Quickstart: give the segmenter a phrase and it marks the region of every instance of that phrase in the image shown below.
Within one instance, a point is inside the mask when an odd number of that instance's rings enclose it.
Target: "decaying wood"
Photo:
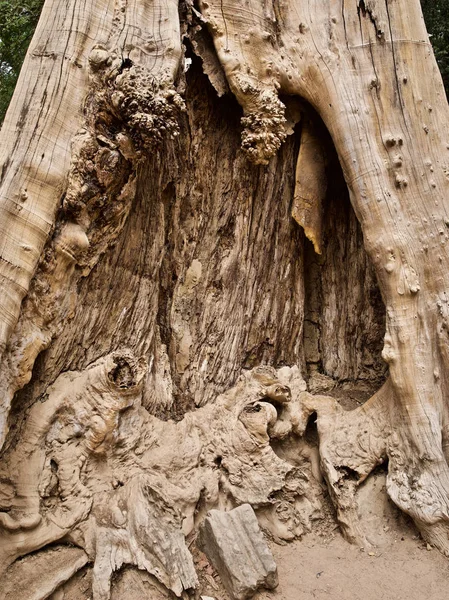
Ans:
[[[48,543],[77,545],[93,565],[93,599],[110,599],[114,572],[127,565],[137,566],[179,597],[198,583],[185,535],[193,534],[209,509],[252,504],[265,531],[278,541],[298,538],[323,511],[323,476],[346,538],[368,544],[357,511],[358,487],[380,463],[388,462],[387,489],[392,500],[414,519],[425,538],[449,554],[448,379],[448,231],[449,139],[445,139],[448,106],[417,1],[280,2],[221,0],[198,3],[150,0],[48,0],[2,131],[0,194],[0,347],[2,354],[0,369],[0,569],[11,586],[18,559],[38,550],[45,563]],[[346,412],[335,399],[318,393],[343,381],[376,393],[361,407]],[[307,428],[316,417],[320,448],[307,441]],[[68,567],[67,575],[52,575],[42,597],[76,570]],[[385,327],[383,355],[390,374],[386,383],[379,353]],[[298,222],[320,256],[315,255]]]
[[[209,508],[218,505],[228,507],[247,503],[264,509],[266,524],[271,521],[266,509],[271,508],[273,533],[283,537],[281,530],[276,531],[276,512],[284,502],[282,520],[290,521],[290,527],[307,527],[307,518],[282,499],[283,489],[287,481],[290,496],[314,499],[306,489],[307,471],[291,465],[276,456],[269,440],[286,437],[294,428],[298,405],[284,411],[282,407],[292,401],[291,395],[306,387],[297,369],[283,368],[278,375],[267,366],[248,372],[236,386],[202,409],[189,413],[178,423],[153,418],[138,402],[144,374],[141,361],[137,361],[129,354],[113,354],[98,361],[82,373],[63,373],[48,391],[48,399],[33,406],[26,421],[23,436],[28,441],[4,453],[2,469],[7,473],[12,492],[7,512],[0,513],[3,532],[0,561],[4,570],[16,558],[62,538],[69,532],[94,560],[93,592],[96,599],[109,598],[111,575],[126,563],[146,570],[179,596],[183,590],[196,587],[197,581],[193,563],[184,540]]]
[[[304,230],[307,237],[313,244],[316,254],[322,254],[322,212],[327,190],[326,159],[322,143],[318,134],[314,131],[313,124],[307,120],[303,120],[302,126],[300,146],[296,170],[296,181],[292,216]]]
[[[4,579],[0,595],[1,600],[39,600],[50,597],[60,586],[86,565],[89,559],[86,553],[81,548],[72,548],[65,546],[59,546],[35,554],[23,562],[18,561],[14,563]]]
[[[245,600],[252,597],[259,588],[276,589],[278,582],[277,567],[272,554],[264,539],[253,509],[249,504],[244,504],[228,512],[214,510],[209,512],[201,527],[199,535],[199,544],[217,570],[232,600]]]
[[[251,159],[264,164],[283,139],[285,129],[277,93],[300,95],[318,111],[332,136],[351,196],[351,200],[363,230],[365,246],[375,266],[377,277],[387,310],[387,330],[382,358],[388,363],[393,390],[393,400],[400,425],[388,439],[389,472],[388,491],[393,500],[414,518],[424,535],[447,553],[449,470],[444,452],[447,408],[445,397],[446,346],[447,230],[446,222],[448,145],[440,124],[447,121],[448,107],[427,36],[419,4],[362,2],[350,7],[343,3],[308,4],[304,12],[286,2],[269,8],[259,1],[250,2],[244,30],[234,1],[219,6],[212,2],[202,5],[231,88],[245,111],[243,142]],[[429,86],[429,68],[433,70],[433,85]]]
[[[114,240],[128,213],[134,193],[137,164],[144,150],[148,150],[166,134],[177,134],[177,124],[174,115],[183,105],[172,85],[179,66],[181,47],[176,1],[169,2],[162,16],[162,7],[151,3],[117,2],[80,3],[74,0],[69,7],[63,2],[46,3],[53,19],[47,25],[45,8],[41,21],[44,32],[38,30],[24,66],[21,82],[28,81],[27,73],[32,72],[30,91],[22,91],[20,81],[17,92],[22,110],[9,110],[2,131],[13,147],[4,147],[2,186],[4,242],[2,267],[5,271],[1,309],[0,349],[3,354],[1,378],[2,399],[0,417],[0,439],[3,444],[7,425],[6,420],[11,400],[16,390],[29,381],[36,356],[46,347],[73,307],[70,293],[83,271],[93,268],[98,258]],[[25,112],[33,98],[43,96],[45,122],[35,134],[36,113]],[[34,46],[46,48],[42,68],[49,71],[48,82],[33,65],[36,55]],[[145,33],[145,23],[149,31],[155,21],[160,22],[157,43],[151,35]],[[74,79],[67,70],[69,64],[84,74]],[[60,28],[69,38],[69,46],[55,34]],[[70,123],[72,128],[60,135],[59,122]],[[43,251],[51,228],[57,226],[52,240]],[[22,298],[28,291],[28,295],[17,325]],[[3,347],[14,329],[6,355]],[[30,289],[30,281],[40,259],[40,264]],[[30,120],[21,123],[23,110]],[[61,216],[55,224],[55,214],[59,207]],[[46,46],[56,44],[61,44],[50,52]],[[95,40],[94,45],[84,43],[90,37]],[[17,209],[10,209],[13,196]],[[37,162],[36,167],[27,163],[33,160]]]

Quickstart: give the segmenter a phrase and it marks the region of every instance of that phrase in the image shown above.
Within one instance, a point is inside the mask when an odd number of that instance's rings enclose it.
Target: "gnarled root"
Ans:
[[[292,538],[302,533],[301,515],[295,501],[307,497],[309,474],[303,467],[290,464],[275,454],[269,442],[285,437],[292,430],[291,395],[306,387],[297,369],[283,369],[282,377],[267,366],[245,373],[235,387],[217,398],[216,402],[187,415],[180,423],[162,421],[148,414],[139,404],[145,368],[130,352],[121,351],[100,359],[82,373],[63,373],[49,389],[47,398],[31,407],[18,444],[5,453],[2,491],[9,490],[9,499],[0,515],[0,546],[4,552],[3,568],[7,567],[14,559],[65,536],[86,550],[94,566],[94,600],[109,599],[112,573],[127,563],[146,570],[177,595],[196,585],[196,576],[184,537],[196,527],[210,507],[232,507],[249,502],[264,515],[264,525],[272,529],[274,537]]]
[[[2,488],[7,488],[9,498],[0,514],[1,555],[0,568],[5,569],[16,558],[61,538],[68,533],[81,521],[87,518],[92,505],[92,493],[82,480],[82,473],[90,456],[102,453],[112,443],[120,412],[129,407],[139,395],[145,368],[127,351],[100,359],[84,372],[62,374],[48,392],[45,402],[37,402],[31,409],[22,432],[22,441],[5,453],[2,459],[3,480],[9,483]]]
[[[93,539],[95,558],[93,573],[93,593],[95,600],[108,600],[110,596],[110,587],[112,574],[125,564],[135,565],[153,575],[179,597],[184,590],[195,588],[198,582],[192,558],[186,544],[181,530],[182,516],[172,505],[171,500],[164,497],[164,492],[148,475],[140,474],[132,478],[115,492],[106,495],[97,504],[92,516],[94,523],[90,529]]]
[[[392,382],[388,380],[383,386],[364,406],[352,411],[344,411],[333,398],[322,396],[313,396],[305,391],[299,395],[300,416],[295,432],[302,436],[311,414],[316,413],[319,438],[320,465],[331,495],[343,533],[348,541],[367,547],[371,544],[360,522],[357,498],[359,487],[377,466],[388,461],[387,492],[392,501],[403,511],[412,517],[423,537],[445,554],[449,555],[449,532],[448,503],[449,493],[445,492],[448,466],[445,461],[434,461],[418,454],[408,441],[407,420],[400,418],[400,412],[396,407]]]
[[[424,537],[446,552],[446,515],[438,512],[430,518],[428,507],[417,494],[430,470],[423,470],[422,481],[406,480],[398,496],[395,445],[397,434],[390,408],[395,404],[390,380],[365,405],[353,411],[345,411],[334,398],[309,394],[297,368],[271,369],[263,366],[244,373],[237,384],[210,404],[188,414],[179,422],[159,420],[140,407],[140,396],[145,367],[126,350],[100,359],[82,373],[64,373],[48,391],[47,400],[32,406],[18,445],[5,454],[3,480],[9,484],[10,500],[0,518],[0,534],[4,568],[17,558],[64,536],[85,549],[94,565],[94,600],[108,600],[113,572],[128,564],[146,570],[177,595],[197,584],[196,574],[184,537],[195,529],[211,507],[231,508],[249,502],[255,509],[262,525],[277,541],[298,538],[308,526],[308,520],[319,511],[320,474],[324,476],[337,511],[338,520],[347,539],[369,548],[371,542],[361,524],[358,509],[358,489],[375,467],[389,459],[388,491],[393,500],[414,518]],[[319,464],[312,449],[301,441],[311,416],[316,413],[319,439]]]

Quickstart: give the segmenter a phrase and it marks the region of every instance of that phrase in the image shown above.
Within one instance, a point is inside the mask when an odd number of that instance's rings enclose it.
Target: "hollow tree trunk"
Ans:
[[[388,493],[397,505],[412,516],[426,538],[448,554],[449,503],[447,372],[447,273],[449,140],[443,134],[449,111],[417,1],[295,2],[191,2],[47,0],[2,131],[0,198],[1,258],[0,337],[1,353],[0,571],[8,570],[9,593],[17,595],[16,581],[27,581],[27,562],[14,560],[38,550],[39,569],[48,573],[43,598],[87,563],[92,563],[94,600],[109,598],[112,573],[127,563],[146,570],[177,596],[198,583],[185,540],[210,507],[252,503],[263,526],[276,538],[292,539],[308,528],[321,500],[318,454],[303,438],[310,415],[317,413],[319,461],[345,535],[353,541],[364,537],[356,512],[357,488],[376,466],[388,459]],[[362,407],[346,413],[333,398],[308,393],[328,388],[330,379],[363,381],[374,394]],[[379,357],[385,314],[378,296],[373,268],[387,313],[383,355],[390,377],[379,389],[384,373]],[[58,541],[67,558],[63,570],[44,546]],[[336,151],[358,224],[350,209],[334,155]],[[300,225],[320,256],[316,259]]]
[[[387,312],[387,330],[383,355],[389,366],[393,394],[384,410],[391,411],[391,431],[384,445],[373,444],[372,457],[389,456],[388,492],[395,502],[413,517],[424,533],[447,552],[447,534],[449,470],[444,452],[447,432],[446,374],[447,281],[447,159],[449,147],[441,124],[446,122],[448,111],[443,88],[431,51],[418,2],[358,2],[354,7],[342,2],[314,3],[295,8],[288,3],[265,4],[251,1],[244,32],[242,18],[232,1],[220,7],[204,3],[206,18],[210,21],[217,50],[231,87],[246,113],[243,142],[254,161],[264,163],[284,138],[279,92],[304,97],[320,114],[333,139],[343,169],[353,205],[363,231],[366,248],[374,264]],[[366,469],[353,460],[352,468],[363,478]],[[368,427],[365,442],[367,453],[374,433]]]

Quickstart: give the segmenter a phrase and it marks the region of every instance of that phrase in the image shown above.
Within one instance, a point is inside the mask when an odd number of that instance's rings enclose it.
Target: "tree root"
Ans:
[[[344,411],[331,397],[315,396],[303,392],[299,398],[302,414],[296,433],[303,434],[311,413],[316,413],[319,438],[320,465],[337,512],[337,517],[343,533],[348,541],[367,547],[371,545],[361,525],[358,513],[357,494],[359,487],[376,467],[388,460],[387,492],[393,502],[413,519],[424,539],[449,557],[449,517],[448,508],[449,489],[446,483],[448,467],[446,461],[432,462],[423,457],[414,458],[413,448],[407,452],[406,420],[393,420],[397,414],[391,408],[395,402],[391,381],[387,380],[383,387],[363,406],[353,411]]]
[[[110,597],[110,583],[113,572],[126,563],[146,570],[177,595],[195,586],[197,581],[192,559],[184,540],[213,506],[234,507],[247,502],[263,512],[266,526],[271,529],[274,537],[290,539],[301,534],[306,524],[295,502],[310,495],[311,478],[304,466],[293,466],[277,456],[270,445],[271,440],[284,437],[292,428],[289,415],[292,394],[305,387],[298,370],[285,368],[281,377],[268,367],[248,371],[236,385],[213,403],[186,415],[180,423],[162,421],[148,414],[139,404],[145,368],[131,353],[123,351],[99,359],[82,373],[63,373],[48,390],[47,398],[31,407],[18,444],[4,452],[2,480],[10,491],[10,499],[0,514],[0,541],[3,571],[16,559],[64,536],[85,549],[94,564],[94,599],[105,600]]]
[[[390,407],[395,397],[389,380],[363,407],[346,412],[334,398],[309,394],[297,369],[260,367],[245,373],[235,387],[217,398],[216,402],[187,414],[181,422],[162,421],[150,415],[140,405],[141,384],[145,375],[144,365],[127,351],[101,358],[82,373],[64,373],[49,390],[46,401],[34,404],[28,416],[18,445],[4,453],[2,480],[10,487],[10,502],[0,514],[1,563],[4,571],[15,559],[65,537],[85,549],[94,565],[94,600],[108,600],[113,572],[126,564],[146,570],[177,595],[195,586],[198,579],[183,537],[195,530],[211,507],[231,508],[248,502],[256,509],[261,524],[277,541],[294,539],[310,528],[310,517],[319,511],[320,475],[324,476],[345,538],[366,548],[372,545],[359,519],[357,495],[360,486],[377,466],[390,459],[387,491],[394,502],[413,517],[423,536],[446,554],[448,550],[447,515],[428,512],[434,505],[430,491],[424,504],[423,480],[436,481],[424,470],[422,482],[404,480],[399,494],[397,471],[390,467],[397,464],[392,442],[398,435],[392,424]],[[317,413],[319,465],[313,449],[301,442],[312,414]],[[279,450],[287,442],[291,461]]]

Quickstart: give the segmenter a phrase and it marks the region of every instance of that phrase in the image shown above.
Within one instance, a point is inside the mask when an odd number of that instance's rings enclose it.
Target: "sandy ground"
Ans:
[[[262,592],[256,595],[254,600],[449,600],[449,560],[434,549],[428,550],[425,543],[409,534],[383,548],[368,552],[349,544],[339,535],[329,542],[310,536],[286,546],[272,545],[272,551],[278,566],[279,580],[279,587],[273,592]],[[201,593],[209,595],[217,600],[227,598],[223,591],[209,587]]]
[[[363,550],[346,542],[336,529],[331,535],[309,534],[299,541],[282,546],[269,543],[278,566],[279,585],[274,592],[260,591],[253,600],[449,600],[449,560],[423,542],[411,524],[407,523],[402,519],[381,528],[388,527],[388,532],[383,531],[382,548]],[[131,569],[126,569],[116,576],[112,600],[167,600],[167,595],[148,574]],[[203,568],[200,575],[201,585],[195,597],[207,596],[216,600],[229,600],[217,574],[208,563],[204,555],[199,552],[197,566]],[[53,595],[50,600],[91,600],[91,569],[84,569],[69,583],[64,592],[60,591]]]
[[[337,531],[331,541],[313,533],[299,541],[283,546],[270,544],[278,566],[279,586],[274,592],[261,591],[253,600],[449,600],[449,560],[434,549],[429,549],[410,526],[406,532],[395,540],[395,531],[385,546],[376,550],[364,551],[347,543]],[[136,577],[137,571],[125,569],[117,578],[111,600],[167,600],[167,595],[156,588],[153,580],[142,572]],[[79,574],[65,592],[54,594],[50,600],[91,600],[91,569]],[[229,600],[216,573],[209,565],[203,569],[202,582],[197,599],[203,595],[218,600]]]
[[[310,538],[282,547],[273,547],[273,553],[278,564],[279,578],[279,586],[275,593],[259,593],[259,600],[380,600],[449,600],[449,560],[445,558],[436,550],[427,550],[426,544],[409,536],[375,552],[373,556],[349,544],[339,536],[329,543]]]
[[[261,591],[253,600],[449,600],[449,560],[423,542],[412,527],[405,528],[399,538],[394,535],[399,531],[392,532],[390,539],[382,548],[363,550],[346,542],[338,532],[332,540],[325,540],[316,535],[311,535],[285,546],[270,544],[274,556],[278,566],[279,586],[274,592]],[[205,585],[200,593],[218,600],[229,599],[221,586],[215,573],[215,578],[208,578],[215,586]]]
[[[388,499],[385,492],[385,476],[381,475],[370,479],[360,497],[361,505],[359,514],[365,530],[374,547],[362,548],[347,543],[334,523],[327,523],[327,527],[319,527],[299,540],[282,546],[269,543],[278,567],[279,587],[273,592],[262,591],[255,596],[254,600],[449,600],[449,559],[423,541],[410,519],[402,514]],[[215,580],[209,576],[208,580],[215,584],[216,588],[209,586],[201,593],[212,597],[216,600],[229,600],[220,584],[217,574],[213,573]]]

